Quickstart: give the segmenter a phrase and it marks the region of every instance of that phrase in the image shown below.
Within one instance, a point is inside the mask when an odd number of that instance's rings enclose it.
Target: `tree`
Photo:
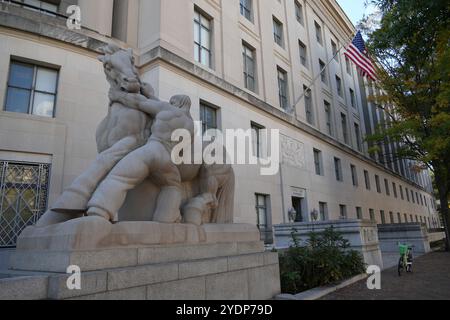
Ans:
[[[376,145],[382,144],[387,139],[398,144],[397,157],[411,159],[423,165],[422,169],[430,169],[434,175],[435,186],[438,191],[447,238],[447,250],[450,249],[449,225],[450,221],[448,200],[450,192],[450,66],[450,2],[443,0],[370,0],[380,11],[380,22],[374,29],[373,17],[366,18],[366,25],[372,26],[372,30],[365,30],[368,37],[367,46],[370,53],[378,63],[378,83],[381,94],[373,98],[375,103],[384,110],[389,120],[389,126],[378,129],[376,133],[367,139]]]

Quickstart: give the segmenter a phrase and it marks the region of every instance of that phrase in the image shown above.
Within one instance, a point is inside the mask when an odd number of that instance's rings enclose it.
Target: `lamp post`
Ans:
[[[295,223],[297,216],[297,212],[294,208],[290,207],[292,208],[288,211],[288,215],[290,223]]]
[[[315,222],[319,221],[318,220],[319,214],[317,210],[315,209],[313,209],[312,213],[311,211],[312,225],[312,231],[314,234],[315,230]]]
[[[317,222],[318,220],[319,214],[317,210],[315,208],[311,213],[311,217],[313,221],[311,222]]]

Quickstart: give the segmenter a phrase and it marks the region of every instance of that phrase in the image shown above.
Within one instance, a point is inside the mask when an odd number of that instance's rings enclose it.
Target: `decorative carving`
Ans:
[[[300,168],[300,169],[305,168],[305,157],[304,144],[294,139],[287,136],[281,135],[281,144],[282,162],[283,164],[295,167]]]

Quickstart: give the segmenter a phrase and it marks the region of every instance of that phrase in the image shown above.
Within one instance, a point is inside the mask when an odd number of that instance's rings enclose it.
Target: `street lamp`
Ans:
[[[297,212],[294,208],[290,207],[292,208],[288,211],[288,215],[290,223],[295,223],[296,221],[297,216]]]
[[[313,222],[317,222],[319,217],[319,214],[317,210],[315,208],[311,213],[311,217],[313,221]]]

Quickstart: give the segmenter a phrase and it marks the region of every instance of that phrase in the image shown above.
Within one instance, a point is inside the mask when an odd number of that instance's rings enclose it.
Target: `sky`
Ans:
[[[366,8],[364,4],[365,0],[337,0],[337,1],[346,13],[355,26],[356,26],[359,21],[363,18],[364,14],[369,14],[373,12],[374,8],[371,6],[367,8]]]

